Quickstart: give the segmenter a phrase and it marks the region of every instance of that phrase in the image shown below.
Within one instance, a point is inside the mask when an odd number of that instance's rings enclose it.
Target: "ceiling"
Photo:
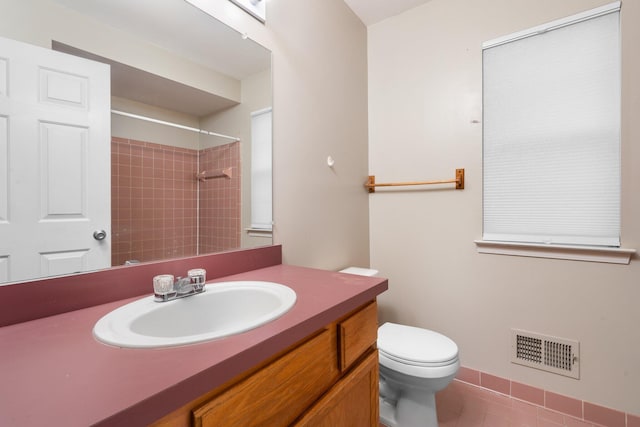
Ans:
[[[394,16],[425,3],[430,0],[344,0],[345,2],[363,22],[367,26],[374,24],[390,17]]]

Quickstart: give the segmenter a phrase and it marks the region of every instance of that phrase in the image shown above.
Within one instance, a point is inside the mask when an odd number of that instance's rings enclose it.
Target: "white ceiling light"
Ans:
[[[264,23],[266,19],[266,5],[265,7],[266,0],[229,0],[247,12],[260,21]]]

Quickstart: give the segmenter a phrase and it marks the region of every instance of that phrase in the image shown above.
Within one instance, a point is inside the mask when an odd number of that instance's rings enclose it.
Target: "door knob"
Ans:
[[[105,230],[97,230],[99,231],[94,231],[93,235],[94,239],[99,240],[99,241],[105,239],[107,234]]]

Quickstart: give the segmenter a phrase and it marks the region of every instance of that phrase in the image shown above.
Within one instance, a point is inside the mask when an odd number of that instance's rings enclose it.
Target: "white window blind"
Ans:
[[[251,228],[263,230],[272,230],[272,110],[270,108],[251,113],[251,131],[252,133],[251,142]]]
[[[573,245],[620,246],[620,94],[621,88],[619,18],[620,2],[486,43],[483,49],[483,240],[494,241]]]

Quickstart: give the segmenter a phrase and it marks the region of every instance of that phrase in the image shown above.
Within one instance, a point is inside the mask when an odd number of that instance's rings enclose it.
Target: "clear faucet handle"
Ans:
[[[158,275],[153,278],[154,294],[164,295],[173,292],[174,276],[169,274],[164,274],[162,275]]]
[[[206,270],[202,268],[198,268],[196,269],[192,269],[188,271],[188,276],[191,282],[191,283],[198,284],[204,284],[206,281]]]

